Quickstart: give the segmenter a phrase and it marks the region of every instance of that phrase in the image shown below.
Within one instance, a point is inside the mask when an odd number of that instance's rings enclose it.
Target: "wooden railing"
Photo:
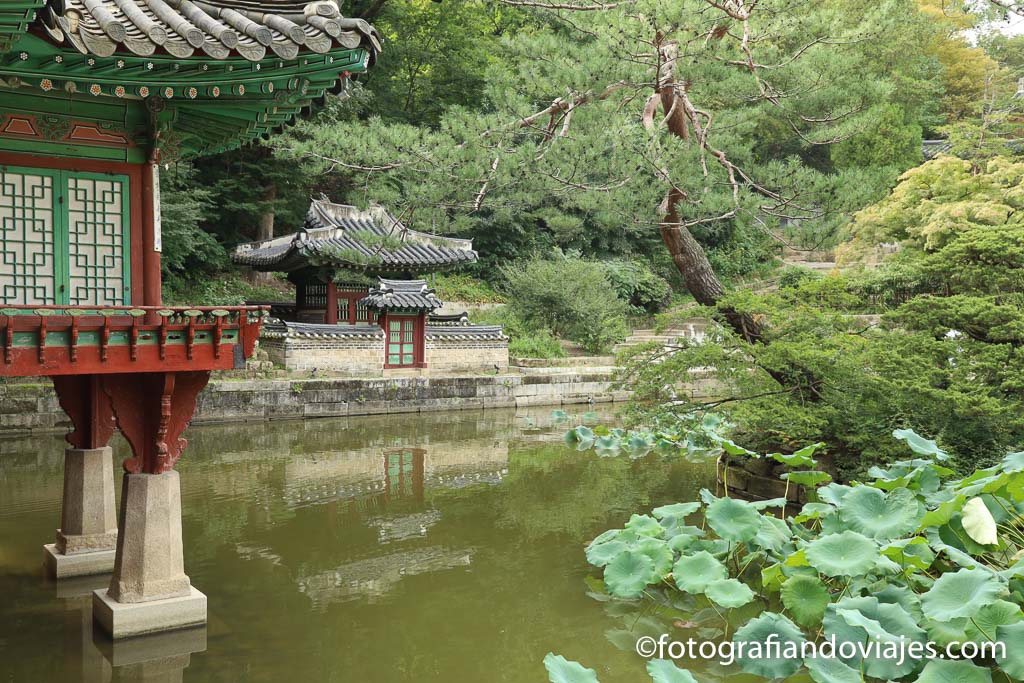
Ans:
[[[253,354],[263,317],[268,313],[267,307],[176,307],[0,306],[0,376],[35,376],[229,369],[243,367],[245,360]]]

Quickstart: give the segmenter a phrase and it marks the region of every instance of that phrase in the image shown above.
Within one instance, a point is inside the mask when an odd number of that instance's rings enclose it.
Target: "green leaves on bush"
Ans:
[[[617,297],[608,279],[603,264],[575,258],[549,258],[535,257],[506,267],[502,271],[507,281],[511,313],[532,329],[547,330],[561,337],[579,342],[587,350],[594,353],[606,352],[629,335],[626,323],[626,303]]]

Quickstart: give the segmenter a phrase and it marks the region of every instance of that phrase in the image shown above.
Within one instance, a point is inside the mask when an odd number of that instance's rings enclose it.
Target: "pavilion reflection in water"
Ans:
[[[380,451],[372,471],[353,471],[363,459],[352,453],[320,454],[306,463],[289,463],[290,477],[286,484],[285,499],[294,508],[323,507],[329,526],[357,527],[375,533],[378,542],[365,555],[328,569],[299,571],[296,580],[298,590],[309,598],[314,608],[323,609],[332,604],[360,599],[372,603],[383,599],[406,577],[471,566],[475,551],[473,547],[453,547],[431,540],[431,529],[442,521],[442,513],[427,502],[427,490],[460,488],[471,485],[498,485],[508,473],[508,444],[496,441],[491,447],[465,449],[466,459],[452,458],[448,448],[438,462],[431,462],[427,449],[416,447],[386,448]],[[284,566],[285,560],[268,548],[239,546],[235,549],[246,559],[260,558]]]

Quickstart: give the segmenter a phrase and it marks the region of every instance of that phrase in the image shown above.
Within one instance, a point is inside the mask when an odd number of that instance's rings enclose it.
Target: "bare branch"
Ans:
[[[529,0],[499,0],[504,4],[513,6],[538,8],[556,10],[589,11],[599,11],[613,9],[622,5],[628,5],[633,4],[636,0],[624,0],[620,2],[603,3],[588,5],[578,5],[570,3],[552,3]]]

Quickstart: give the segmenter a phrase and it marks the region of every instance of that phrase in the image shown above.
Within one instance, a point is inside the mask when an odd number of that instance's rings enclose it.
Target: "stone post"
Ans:
[[[110,447],[92,449],[65,449],[64,479],[61,519],[61,527],[57,530],[55,543],[44,546],[47,572],[51,577],[60,578],[108,573],[113,569],[118,535],[115,506],[112,452]]]
[[[114,570],[109,589],[95,591],[93,602],[94,614],[101,627],[115,639],[183,628],[205,624],[207,613],[207,597],[191,586],[188,576],[184,573],[181,514],[180,482],[178,473],[172,470],[159,474],[124,474],[120,516],[120,526]]]

